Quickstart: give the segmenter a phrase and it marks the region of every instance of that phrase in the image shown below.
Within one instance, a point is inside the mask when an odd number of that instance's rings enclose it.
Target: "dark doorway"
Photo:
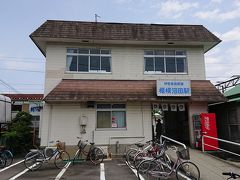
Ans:
[[[185,105],[185,111],[178,111],[180,110],[175,111],[167,110],[169,111],[164,111],[164,115],[165,131],[165,135],[173,139],[181,142],[187,144],[189,144],[189,130],[188,115],[187,110]]]

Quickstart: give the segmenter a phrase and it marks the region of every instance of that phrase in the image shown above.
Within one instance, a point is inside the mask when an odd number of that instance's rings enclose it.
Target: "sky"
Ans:
[[[217,82],[227,80],[235,75],[240,75],[240,0],[86,0],[6,0],[0,2],[0,93],[44,93],[44,84],[45,58],[28,36],[47,20],[94,21],[94,14],[98,14],[100,17],[97,21],[104,22],[148,23],[169,24],[199,24],[204,26],[223,41],[205,54],[206,70],[206,76],[214,85]]]

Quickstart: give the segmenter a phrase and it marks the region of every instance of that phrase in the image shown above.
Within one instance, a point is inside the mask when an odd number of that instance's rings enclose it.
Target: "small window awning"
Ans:
[[[190,102],[194,101],[205,102],[212,102],[210,103],[219,102],[225,102],[226,100],[224,96],[220,93],[210,81],[206,80],[192,80],[191,85],[192,95],[189,97],[162,97],[156,95],[156,80],[90,80],[68,79],[63,79],[44,99],[47,103],[60,102],[75,102],[98,101],[140,101],[163,102]]]

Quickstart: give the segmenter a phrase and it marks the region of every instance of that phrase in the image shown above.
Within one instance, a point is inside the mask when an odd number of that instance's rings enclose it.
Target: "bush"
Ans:
[[[32,122],[31,124],[32,115],[26,112],[19,112],[16,116],[12,121],[7,132],[2,136],[4,136],[6,140],[6,144],[7,148],[12,150],[14,154],[18,154],[27,152],[31,147],[32,145],[32,137],[30,124],[31,126]]]

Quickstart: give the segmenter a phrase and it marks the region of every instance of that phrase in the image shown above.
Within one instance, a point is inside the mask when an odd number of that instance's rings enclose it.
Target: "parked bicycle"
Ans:
[[[7,149],[6,148],[5,146],[1,146],[0,149],[0,157],[2,157],[6,161],[4,166],[8,166],[12,164],[13,160],[13,155],[11,151]],[[3,164],[1,165],[0,166],[0,167],[4,165]]]
[[[49,148],[44,150],[44,151],[36,149],[37,150],[33,150],[26,155],[24,159],[24,164],[26,167],[27,168],[33,171],[39,169],[42,165],[43,163],[47,163],[50,161],[54,161],[54,165],[57,166],[55,167],[60,169],[62,168],[70,161],[70,157],[68,153],[64,150],[63,149],[62,144],[60,141],[56,141],[56,149],[54,150]],[[53,143],[53,140],[52,142],[49,143]]]
[[[146,142],[148,144],[144,149],[144,144],[138,143],[134,144],[138,147],[136,148],[132,148],[127,151],[126,156],[126,161],[129,166],[134,169],[139,165],[141,161],[142,161],[147,157],[154,157],[162,151],[166,144],[165,145],[165,140],[163,144],[161,144],[157,143],[151,140]],[[169,163],[171,163],[171,161],[167,154],[163,153],[161,154],[165,156],[165,160]]]
[[[140,163],[144,160],[146,159],[158,157],[161,158],[164,163],[170,167],[171,165],[171,160],[167,154],[165,153],[167,149],[166,140],[162,142],[162,144],[154,142],[152,144],[152,148],[146,151],[144,151],[144,150],[137,153],[134,157],[134,165],[136,169]]]
[[[177,159],[174,164],[170,167],[167,165],[165,163],[159,156],[151,160],[145,160],[140,163],[137,170],[138,178],[144,177],[146,179],[153,179],[166,178],[170,177],[174,173],[176,173],[176,176],[177,180],[188,179],[199,180],[200,178],[200,172],[198,168],[194,163],[189,161],[189,159],[188,153],[186,149],[181,149],[183,150],[178,150],[176,151],[177,157]],[[184,159],[188,159],[188,160],[182,160]]]
[[[81,159],[89,160],[95,165],[99,164],[103,161],[104,155],[104,154],[103,150],[99,147],[95,146],[95,143],[90,143],[90,147],[89,150],[86,150],[86,147],[88,143],[88,140],[84,141],[83,141],[78,137],[77,137],[79,140],[77,145],[78,147],[78,149],[75,154],[73,160],[73,164],[77,162],[77,161]]]
[[[232,172],[223,172],[222,175],[231,176],[226,180],[232,179],[236,179],[240,178],[240,175]]]
[[[4,168],[6,164],[6,159],[0,156],[0,168]]]

